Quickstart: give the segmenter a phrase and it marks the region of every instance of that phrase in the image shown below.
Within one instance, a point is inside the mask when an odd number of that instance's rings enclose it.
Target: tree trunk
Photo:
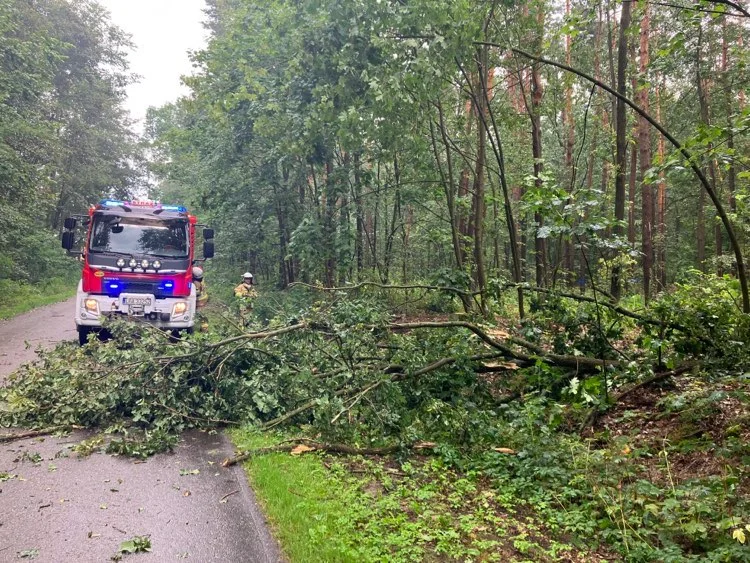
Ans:
[[[327,287],[333,287],[337,284],[336,275],[336,227],[335,222],[336,202],[337,201],[333,175],[334,166],[332,158],[327,158],[326,163],[325,197],[323,199],[324,210],[323,211],[323,232],[325,251],[324,262],[325,283]]]
[[[534,63],[531,70],[531,109],[530,114],[532,129],[532,150],[535,187],[540,191],[543,187],[543,179],[544,167],[542,151],[541,108],[541,103],[544,92],[540,72],[540,64]],[[539,212],[535,212],[534,218],[535,224],[535,251],[536,283],[538,287],[546,287],[547,283],[547,250],[546,239],[539,236],[539,230],[544,226],[544,218]],[[539,5],[536,19],[538,36],[536,42],[538,50],[542,50],[545,12],[543,7]]]
[[[639,122],[632,125],[632,137],[634,142],[630,148],[630,158],[628,176],[628,198],[627,202],[628,212],[628,241],[631,249],[635,250],[636,246],[636,187],[638,176],[638,170],[637,166],[639,145],[638,141],[639,129]],[[635,72],[631,79],[631,86],[633,94],[638,100],[638,77]],[[635,61],[636,59],[636,53],[635,42],[630,42],[628,47],[629,59]],[[627,280],[624,280],[624,286],[627,287]]]
[[[653,265],[653,231],[654,217],[653,186],[646,182],[646,175],[651,166],[652,157],[650,127],[648,121],[639,116],[638,129],[642,214],[641,220],[643,293],[645,303],[648,304],[651,293],[651,277]],[[640,27],[640,47],[639,51],[641,84],[638,93],[639,105],[645,112],[649,112],[649,95],[647,75],[649,63],[649,40],[650,28],[649,7],[646,3]]]
[[[502,140],[492,108],[487,98],[486,103],[486,115],[479,113],[481,126],[485,128],[494,154],[497,166],[497,172],[503,193],[505,217],[508,229],[513,268],[513,278],[516,283],[520,283],[521,277],[520,260],[518,254],[518,242],[510,196],[505,169],[505,161]],[[518,302],[519,316],[522,320],[525,315],[523,289],[519,285],[518,292]],[[467,83],[471,88],[471,81],[464,69],[459,63],[459,67]],[[477,92],[471,90],[472,99],[476,100]],[[484,95],[488,94],[484,87],[479,93]]]
[[[727,148],[732,156],[728,164],[727,171],[726,181],[729,197],[729,206],[731,212],[736,213],[737,209],[735,194],[736,192],[736,171],[734,151],[735,151],[734,134],[733,128],[734,124],[732,116],[734,109],[732,102],[733,91],[732,84],[728,71],[729,55],[729,50],[727,34],[727,19],[726,16],[722,18],[722,44],[721,75],[724,92],[725,110],[727,125]]]
[[[703,29],[699,23],[698,47],[696,53],[696,83],[700,112],[700,120],[703,125],[709,126],[710,120],[710,116],[706,88],[706,84],[702,74]],[[705,196],[702,192],[699,200],[697,234],[697,252],[700,270],[706,272],[706,257],[705,253],[706,239],[705,212]],[[709,174],[709,179],[712,189],[716,190],[715,177],[710,169]]]
[[[575,143],[575,126],[573,110],[573,94],[572,77],[566,77],[565,92],[565,102],[563,110],[564,144],[565,154],[564,158],[566,171],[569,181],[569,193],[575,192],[576,173],[573,155]],[[574,253],[570,234],[564,237],[563,259],[564,277],[569,287],[574,278]],[[572,61],[572,38],[570,33],[566,33],[565,40],[566,64],[570,65]],[[571,6],[570,0],[566,0],[565,9],[566,18],[570,16]],[[571,229],[576,225],[570,224]]]
[[[624,233],[622,224],[625,219],[625,201],[626,195],[625,176],[627,152],[627,145],[626,130],[627,124],[626,103],[618,96],[616,106],[616,130],[615,193],[615,219],[617,223],[613,230],[614,236],[621,239]],[[623,2],[621,10],[621,14],[618,47],[617,82],[617,91],[621,96],[626,97],[626,78],[628,47],[627,31],[630,26],[632,2]],[[616,299],[620,299],[622,286],[621,279],[621,266],[616,263],[612,271],[610,294]]]
[[[440,138],[445,151],[446,170],[443,169],[437,138],[434,123],[430,123],[432,147],[436,165],[441,176],[445,195],[450,223],[453,254],[457,270],[463,270],[463,259],[461,235],[459,228],[454,177],[454,171],[451,144],[447,134],[442,106],[438,100],[434,103],[438,111]],[[465,312],[470,312],[472,307],[471,299],[465,295],[460,295]]]
[[[471,227],[469,217],[467,217],[466,209],[465,205],[469,191],[469,178],[471,174],[468,163],[465,163],[462,169],[460,177],[457,197],[458,205],[456,206],[457,222],[460,243],[459,247],[461,267],[465,266],[467,250],[466,247],[466,242],[471,236]],[[465,108],[466,123],[465,132],[468,139],[470,137],[473,121],[472,116],[474,115],[476,102],[470,99],[466,101]]]
[[[657,194],[656,213],[656,221],[658,232],[655,256],[655,267],[657,287],[660,292],[666,290],[666,248],[667,244],[666,235],[666,175],[664,171],[661,167],[664,163],[665,159],[665,145],[663,136],[659,136],[658,141],[658,164],[660,168]],[[661,122],[661,109],[660,88],[658,85],[655,89],[656,105],[656,117],[657,121]]]
[[[487,120],[487,108],[489,101],[489,91],[487,78],[488,68],[488,46],[483,46],[477,50],[477,65],[480,95],[478,98],[476,107],[478,123],[477,130],[477,153],[474,177],[472,215],[474,240],[473,245],[475,268],[475,289],[480,292],[482,313],[488,314],[486,299],[486,276],[484,258],[484,222],[486,213],[485,192],[485,168],[487,132],[483,125]]]
[[[356,277],[357,281],[361,281],[362,273],[364,269],[364,214],[362,198],[361,166],[359,153],[355,153],[353,157],[353,164],[354,168],[353,175],[354,180],[353,185],[353,194],[355,207],[356,221],[355,247],[356,267]]]

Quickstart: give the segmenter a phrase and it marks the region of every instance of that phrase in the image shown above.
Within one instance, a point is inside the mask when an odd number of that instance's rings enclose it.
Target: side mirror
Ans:
[[[206,240],[203,244],[203,254],[205,259],[213,258],[214,254],[214,240]]]
[[[67,231],[62,233],[62,248],[63,248],[69,251],[73,249],[75,242],[75,232]],[[66,223],[68,221],[66,218]]]
[[[203,236],[204,240],[214,239],[214,229],[208,228],[204,228],[203,231]]]
[[[71,231],[75,229],[77,224],[77,219],[73,217],[69,217],[64,220],[64,228],[67,230],[71,230]]]

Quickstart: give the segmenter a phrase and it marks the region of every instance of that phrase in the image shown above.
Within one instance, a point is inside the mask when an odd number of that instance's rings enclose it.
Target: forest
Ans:
[[[53,277],[74,278],[76,268],[55,242],[63,219],[104,197],[124,197],[147,190],[154,199],[187,205],[216,230],[217,256],[205,266],[211,300],[205,331],[175,343],[157,332],[114,322],[113,341],[60,346],[0,390],[0,425],[101,428],[111,452],[145,457],[172,445],[183,428],[246,425],[278,439],[258,450],[255,433],[242,460],[296,445],[361,459],[344,466],[354,474],[367,473],[385,491],[346,523],[350,538],[305,537],[316,548],[328,543],[341,550],[330,560],[505,560],[750,561],[750,484],[748,477],[750,426],[750,307],[746,263],[750,240],[750,108],[748,104],[750,12],[740,1],[490,0],[206,0],[207,47],[192,55],[196,73],[183,79],[191,94],[149,111],[143,136],[136,136],[123,109],[129,42],[94,1],[0,0],[0,289],[33,288]],[[238,322],[230,290],[246,270],[256,273],[260,292],[249,328]],[[404,520],[394,521],[385,500],[393,487],[412,502]],[[497,514],[529,515],[542,525],[501,531]],[[434,489],[430,509],[398,487],[421,480]],[[381,477],[395,463],[401,485]]]
[[[107,192],[124,195],[139,185],[143,178],[145,160],[136,135],[130,128],[130,119],[123,107],[125,86],[136,78],[128,73],[127,54],[129,39],[110,23],[108,13],[95,2],[1,0],[0,6],[0,192],[0,304],[6,305],[35,293],[57,292],[76,275],[75,263],[59,252],[58,235],[68,214],[81,212]]]

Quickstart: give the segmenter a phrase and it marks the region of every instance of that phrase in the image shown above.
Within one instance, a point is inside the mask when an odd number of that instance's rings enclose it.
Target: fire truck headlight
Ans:
[[[135,259],[131,259],[129,262],[129,266],[130,268],[134,268],[137,266],[137,262]]]
[[[173,306],[173,310],[172,314],[173,316],[177,316],[182,314],[186,312],[187,308],[187,303],[185,302],[178,302]]]
[[[99,308],[98,303],[96,299],[86,299],[84,302],[84,308],[89,312],[93,313],[97,315],[99,314]]]
[[[143,259],[140,263],[141,268],[145,269],[148,268],[149,264],[148,260],[147,259]]]
[[[153,268],[156,269],[160,269],[161,267],[161,263],[159,260],[155,260],[152,265]]]
[[[119,268],[124,268],[126,264],[126,263],[125,259],[121,258],[119,258],[116,263],[116,266]]]

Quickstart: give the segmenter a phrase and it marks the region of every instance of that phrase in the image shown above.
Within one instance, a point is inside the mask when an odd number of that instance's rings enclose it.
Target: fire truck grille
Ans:
[[[158,299],[170,297],[173,295],[172,289],[164,287],[160,282],[127,282],[119,280],[117,281],[105,279],[104,284],[111,296],[119,296],[120,293],[136,293],[153,294]]]

